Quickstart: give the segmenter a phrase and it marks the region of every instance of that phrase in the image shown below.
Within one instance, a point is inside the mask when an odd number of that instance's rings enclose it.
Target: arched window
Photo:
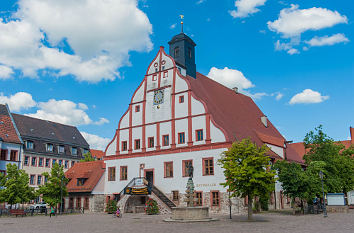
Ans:
[[[174,52],[174,56],[175,58],[179,57],[179,52],[180,54],[179,47],[175,47]]]

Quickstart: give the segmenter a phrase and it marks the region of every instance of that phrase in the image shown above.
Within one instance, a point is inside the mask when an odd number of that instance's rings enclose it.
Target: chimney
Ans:
[[[354,144],[354,128],[352,127],[350,127],[351,143],[352,144]]]
[[[236,94],[240,93],[238,91],[238,87],[233,87],[232,89]]]
[[[261,119],[261,121],[266,128],[268,127],[268,121],[267,116],[262,116]]]

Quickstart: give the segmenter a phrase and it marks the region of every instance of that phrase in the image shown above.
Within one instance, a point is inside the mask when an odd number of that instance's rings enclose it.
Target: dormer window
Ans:
[[[53,144],[48,144],[50,143],[46,144],[46,151],[49,152],[53,152]]]
[[[60,153],[64,153],[65,151],[65,147],[63,145],[59,145],[58,148],[58,152]]]
[[[180,54],[179,47],[175,47],[174,52],[174,58],[180,57],[179,56]]]
[[[87,179],[88,178],[77,178],[77,186],[83,186],[85,182]]]
[[[76,147],[72,147],[71,150],[71,154],[73,155],[77,155],[77,148]]]
[[[26,149],[33,149],[34,147],[34,143],[31,141],[26,141]]]

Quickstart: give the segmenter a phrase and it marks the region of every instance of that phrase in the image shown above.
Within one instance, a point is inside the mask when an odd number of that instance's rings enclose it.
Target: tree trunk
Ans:
[[[291,204],[293,211],[293,215],[297,214],[296,213],[295,199],[296,198],[292,198],[292,203]]]
[[[253,202],[253,198],[249,195],[248,196],[248,220],[253,220],[253,215],[252,217],[253,211],[252,206]]]

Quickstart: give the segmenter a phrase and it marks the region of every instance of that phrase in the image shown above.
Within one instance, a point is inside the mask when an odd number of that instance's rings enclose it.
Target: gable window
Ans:
[[[36,166],[36,160],[37,162],[36,157],[32,157],[31,164],[31,166]]]
[[[46,151],[49,152],[53,152],[53,144],[48,144],[50,143],[46,144]]]
[[[214,169],[213,158],[203,158],[203,175],[214,175]]]
[[[135,142],[135,150],[141,149],[140,148],[140,139],[136,139]]]
[[[168,178],[172,178],[173,176],[173,162],[165,162],[164,165],[165,171],[164,175],[166,175],[163,177]]]
[[[156,81],[157,79],[157,75],[155,73],[152,78],[152,81]]]
[[[180,144],[184,144],[185,142],[185,133],[183,132],[179,133],[178,134],[178,143]]]
[[[120,169],[120,180],[127,180],[128,179],[127,172],[127,166],[121,166]]]
[[[148,148],[153,148],[154,146],[154,137],[149,137],[148,140]]]
[[[140,105],[136,105],[135,108],[135,112],[140,112]]]
[[[127,151],[127,141],[122,141],[122,151]]]
[[[182,175],[183,177],[187,177],[189,176],[188,171],[189,166],[193,165],[193,161],[191,160],[182,160]]]
[[[203,199],[202,198],[203,194],[202,196],[202,191],[196,191],[195,193],[196,197],[195,206],[201,206],[203,205],[203,201],[202,201]]]
[[[68,161],[66,160],[64,164],[64,168],[67,169],[68,167]]]
[[[3,160],[7,160],[7,150],[0,150],[1,152],[0,159]]]
[[[179,191],[172,191],[172,201],[178,202],[179,200]]]
[[[168,146],[169,144],[169,135],[163,135],[163,146]]]
[[[72,147],[71,150],[71,154],[73,155],[77,155],[77,148],[76,147]]]
[[[41,185],[42,181],[42,177],[43,176],[39,175],[37,177],[37,185]]]
[[[108,181],[115,181],[115,179],[116,167],[109,167],[108,170]]]
[[[180,53],[179,47],[175,47],[174,52],[174,58],[175,58],[179,57]]]
[[[83,186],[85,182],[87,179],[88,178],[77,178],[77,186]]]
[[[26,141],[26,149],[33,149],[34,147],[34,145],[32,141]]]
[[[40,157],[38,162],[38,166],[41,167],[43,167],[43,158]]]
[[[163,74],[163,78],[169,77],[168,76],[168,71],[164,71]]]
[[[219,206],[220,200],[219,191],[212,191],[211,194],[211,206]]]
[[[30,175],[30,185],[34,185],[35,179],[35,175]]]
[[[179,103],[184,103],[184,96],[182,95],[180,96],[179,97]]]
[[[56,162],[56,159],[52,159],[52,168]]]
[[[64,153],[65,151],[65,147],[63,145],[59,145],[58,148],[58,152],[60,153]]]
[[[197,130],[196,131],[196,141],[202,141],[203,139],[203,130],[201,129]]]
[[[10,155],[10,161],[17,161],[17,155],[18,151],[16,150],[11,150]]]
[[[47,158],[45,160],[45,167],[50,167],[50,160],[51,159]]]
[[[29,164],[29,156],[25,156],[24,159],[24,166],[28,166]]]

